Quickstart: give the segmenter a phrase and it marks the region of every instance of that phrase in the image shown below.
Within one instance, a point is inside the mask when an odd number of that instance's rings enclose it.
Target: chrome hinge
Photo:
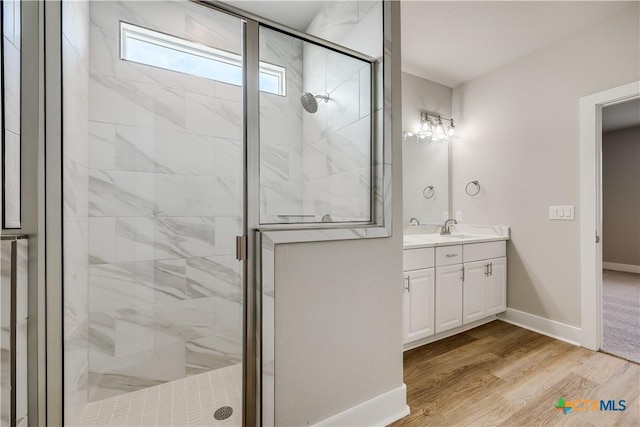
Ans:
[[[463,266],[461,269],[461,276],[460,278],[463,282],[465,279],[465,269]]]
[[[244,236],[236,236],[236,259],[240,261],[244,261],[247,260],[247,236],[243,235]]]
[[[601,242],[600,241],[600,237],[596,232],[595,241],[597,243]]]

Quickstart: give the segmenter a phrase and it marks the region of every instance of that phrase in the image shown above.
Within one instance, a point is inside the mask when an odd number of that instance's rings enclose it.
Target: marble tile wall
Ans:
[[[377,103],[371,96],[371,70],[367,63],[343,55],[311,44],[306,44],[304,48],[303,83],[313,93],[329,94],[330,101],[320,105],[317,114],[303,114],[303,158],[304,182],[303,189],[305,210],[312,211],[321,216],[328,212],[334,220],[365,221],[370,220],[371,156],[370,134],[371,124],[371,103]],[[381,2],[371,1],[340,1],[325,3],[307,28],[307,32],[376,58],[381,58],[382,32]],[[376,105],[376,111],[381,111],[381,105]]]
[[[89,2],[64,2],[62,6],[62,17],[63,33],[62,44],[63,66],[63,208],[64,281],[63,285],[64,341],[65,424],[77,425],[88,399],[88,343],[87,339],[88,325],[88,268],[89,264],[88,241],[88,200],[89,166],[88,157],[89,95]]]
[[[242,231],[242,143],[243,129],[242,88],[207,79],[119,59],[119,25],[122,21],[236,53],[241,53],[241,22],[187,2],[91,2],[88,152],[88,283],[89,401],[96,401],[241,362],[242,342],[241,269],[235,258],[235,237]]]
[[[264,92],[260,92],[260,176],[261,212],[261,222],[266,223],[288,222],[295,219],[295,215],[304,214],[303,195],[302,150],[302,107],[300,103],[300,95],[305,90],[302,85],[303,55],[303,41],[266,28],[260,28],[260,60],[268,63],[286,67],[286,96],[280,96]]]
[[[3,113],[4,151],[3,155],[4,169],[4,187],[3,228],[21,228],[21,201],[20,156],[21,150],[20,125],[21,105],[20,98],[21,76],[21,2],[14,0],[4,0],[2,4],[2,13],[3,25],[2,29],[3,47],[2,57],[3,67]]]

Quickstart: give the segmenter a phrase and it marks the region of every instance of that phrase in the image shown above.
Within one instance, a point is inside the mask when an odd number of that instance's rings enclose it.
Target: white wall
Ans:
[[[275,260],[276,301],[275,360],[276,383],[275,392],[276,425],[306,425],[315,423],[402,386],[402,304],[401,300],[402,228],[400,109],[401,105],[400,78],[399,2],[392,2],[394,25],[392,58],[393,76],[397,76],[392,90],[393,138],[393,238],[284,245],[276,247]],[[367,7],[367,2],[327,2],[324,13],[338,12],[333,7],[350,9],[350,13],[342,9],[339,16],[357,18],[358,6]],[[364,39],[381,40],[380,29],[375,32],[364,31]],[[376,45],[380,52],[374,56],[381,56],[381,45]]]
[[[574,326],[580,326],[580,306],[579,221],[551,221],[547,219],[549,205],[579,205],[579,97],[637,80],[640,74],[640,49],[638,5],[634,4],[625,12],[489,73],[454,89],[453,114],[461,119],[463,137],[454,146],[453,198],[455,210],[462,210],[466,223],[511,225],[512,239],[508,246],[509,268],[508,307]],[[477,197],[471,198],[464,193],[465,183],[478,179],[483,189]]]
[[[603,244],[603,262],[640,266],[640,125],[632,128],[603,133],[602,140],[603,232],[602,240]]]
[[[415,138],[408,137],[403,143],[403,225],[409,225],[410,218],[414,217],[422,223],[442,223],[443,211],[448,211],[449,199],[449,173],[448,168],[449,144],[444,142],[437,142],[425,143]],[[452,89],[434,82],[406,73],[402,73],[402,111],[403,131],[416,132],[420,126],[420,112],[425,111],[431,114],[451,117],[452,97]],[[423,189],[429,185],[433,185],[435,193],[431,199],[426,199],[423,195]]]

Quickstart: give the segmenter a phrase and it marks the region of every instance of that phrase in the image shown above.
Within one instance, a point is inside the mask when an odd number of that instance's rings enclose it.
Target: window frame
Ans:
[[[145,43],[151,44],[188,55],[197,56],[208,60],[238,67],[242,76],[243,59],[241,55],[226,51],[154,30],[128,23],[120,20],[120,59],[125,61],[163,69],[174,72],[193,75],[236,86],[240,85],[197,74],[192,74],[179,70],[168,68],[155,64],[137,61],[128,57],[129,49],[128,41],[132,39]],[[286,97],[286,68],[278,65],[261,61],[259,65],[259,74],[278,78],[277,93],[260,89],[261,92]]]

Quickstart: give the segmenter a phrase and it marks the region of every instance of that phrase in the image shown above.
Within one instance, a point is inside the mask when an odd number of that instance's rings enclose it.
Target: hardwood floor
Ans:
[[[392,426],[480,426],[570,425],[581,426],[640,426],[640,365],[605,354],[584,349],[499,321],[495,321],[464,333],[404,353],[404,380],[408,388],[407,397],[412,413]],[[626,400],[626,411],[585,411],[571,410],[565,415],[554,407],[561,396],[565,401],[582,400]]]

